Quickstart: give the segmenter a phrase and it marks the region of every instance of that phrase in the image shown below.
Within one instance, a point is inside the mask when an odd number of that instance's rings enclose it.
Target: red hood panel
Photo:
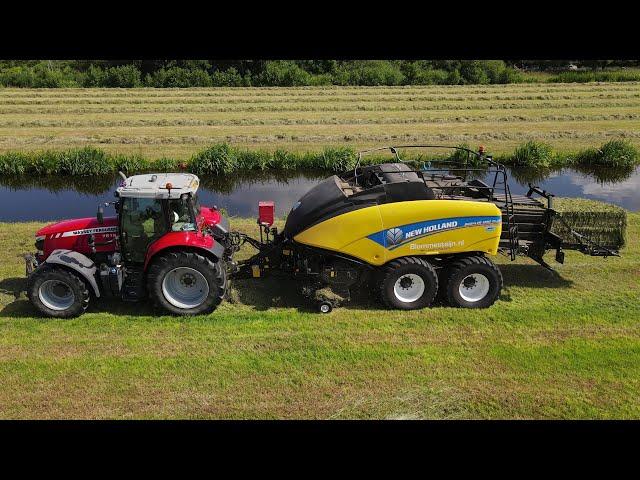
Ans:
[[[49,235],[59,233],[90,229],[99,229],[105,227],[117,227],[118,223],[117,217],[105,217],[103,223],[99,223],[95,217],[89,217],[85,218],[66,220],[48,225],[39,230],[36,234],[38,236]],[[101,231],[99,230],[93,233],[98,233]],[[112,228],[108,230],[113,230]]]
[[[221,221],[221,216],[220,212],[215,209],[206,207],[200,207],[200,214],[205,222],[208,226],[212,226],[217,224]]]

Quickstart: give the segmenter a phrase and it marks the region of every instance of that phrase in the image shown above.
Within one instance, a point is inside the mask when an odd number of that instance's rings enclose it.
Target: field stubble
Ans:
[[[42,90],[0,89],[0,152],[14,150],[65,149],[93,145],[112,153],[137,153],[154,158],[168,156],[185,159],[204,146],[214,143],[228,142],[241,147],[268,149],[284,148],[290,151],[321,150],[324,146],[349,144],[359,148],[398,143],[484,143],[494,153],[505,153],[524,140],[547,141],[558,151],[572,151],[602,143],[611,138],[625,138],[640,144],[640,83],[613,84],[594,83],[590,84],[535,84],[476,86],[244,88],[196,89],[65,89]]]

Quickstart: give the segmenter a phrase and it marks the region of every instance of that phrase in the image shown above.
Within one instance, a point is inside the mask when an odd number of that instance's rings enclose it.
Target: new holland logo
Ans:
[[[484,227],[488,233],[497,231],[501,221],[501,216],[470,216],[468,217],[458,217],[429,220],[400,226],[376,232],[368,236],[369,239],[388,249],[393,250],[413,241],[429,236],[462,228],[473,227]]]
[[[394,228],[387,230],[386,237],[387,245],[390,246],[398,245],[403,241],[404,237],[403,231],[399,228]]]

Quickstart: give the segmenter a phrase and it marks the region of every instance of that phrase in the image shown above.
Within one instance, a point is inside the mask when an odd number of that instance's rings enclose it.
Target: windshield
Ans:
[[[172,231],[196,231],[196,223],[190,207],[190,195],[183,195],[178,199],[173,199],[169,200],[168,209],[169,207],[169,220]]]
[[[200,215],[200,203],[197,194],[196,194],[192,196],[192,200],[194,213],[196,217]]]

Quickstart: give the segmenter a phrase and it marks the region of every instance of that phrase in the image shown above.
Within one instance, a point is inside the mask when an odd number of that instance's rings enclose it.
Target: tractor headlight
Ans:
[[[37,236],[36,239],[35,243],[35,247],[38,252],[42,252],[44,250],[44,246],[45,236]]]

